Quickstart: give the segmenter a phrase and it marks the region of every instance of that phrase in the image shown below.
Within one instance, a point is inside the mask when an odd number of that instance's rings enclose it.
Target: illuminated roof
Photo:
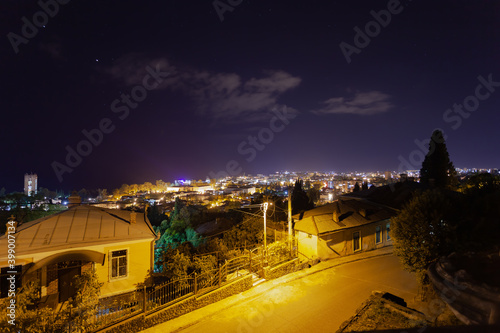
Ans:
[[[309,234],[318,235],[339,230],[355,227],[371,223],[388,219],[396,214],[395,210],[365,200],[357,199],[341,199],[332,203],[304,212],[302,219],[296,222],[294,229],[305,232]],[[337,212],[338,221],[334,221],[334,212]],[[295,214],[294,219],[300,216]]]
[[[32,253],[36,253],[81,247],[86,246],[137,240],[153,240],[156,236],[144,213],[133,213],[129,211],[106,209],[84,205],[80,205],[50,216],[19,225],[16,232],[16,254],[20,255]],[[0,239],[0,247],[7,248],[7,236],[3,235]],[[135,214],[136,223],[131,223],[132,214]]]

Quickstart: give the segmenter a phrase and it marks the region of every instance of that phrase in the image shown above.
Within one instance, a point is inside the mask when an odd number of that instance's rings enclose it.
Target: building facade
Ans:
[[[95,268],[99,281],[103,283],[101,289],[101,298],[126,293],[136,289],[137,284],[145,282],[148,271],[153,271],[154,259],[154,246],[157,236],[144,213],[106,209],[83,205],[75,205],[66,211],[19,225],[15,233],[16,239],[16,270],[19,276],[16,282],[21,285],[33,280],[39,283],[42,301],[53,307],[75,295],[73,277],[89,269]],[[1,279],[1,297],[6,297],[7,284],[6,275],[10,269],[7,254],[0,255]],[[0,238],[0,246],[7,249],[8,243],[7,234]]]
[[[28,196],[32,196],[37,194],[38,185],[37,182],[37,174],[27,174],[27,172],[24,176],[24,193]]]
[[[390,218],[398,213],[393,209],[361,199],[341,198],[334,202],[305,212],[302,217],[296,216],[299,220],[295,224],[295,235],[297,239],[299,255],[309,259],[325,259],[343,256],[387,246],[392,244],[390,229]]]

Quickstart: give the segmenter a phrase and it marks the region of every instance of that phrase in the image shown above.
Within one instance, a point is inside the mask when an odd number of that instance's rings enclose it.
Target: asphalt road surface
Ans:
[[[251,290],[254,296],[245,297],[230,308],[225,309],[204,317],[194,312],[156,326],[147,330],[147,333],[176,331],[181,332],[219,333],[230,332],[242,333],[261,332],[335,332],[343,322],[353,315],[355,311],[371,294],[374,290],[390,292],[411,302],[417,293],[417,285],[414,275],[403,270],[397,257],[390,255],[386,255],[342,265],[334,268],[329,269],[289,282],[281,283],[277,280],[270,281],[265,283],[275,283],[274,287],[266,292],[259,294],[259,288],[265,289],[264,285],[259,285]],[[178,329],[180,322],[184,328]],[[180,320],[178,324],[174,322]]]

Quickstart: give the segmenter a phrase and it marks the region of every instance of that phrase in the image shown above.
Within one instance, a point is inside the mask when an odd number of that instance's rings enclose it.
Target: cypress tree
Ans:
[[[451,188],[457,185],[456,171],[454,165],[450,160],[443,134],[440,130],[435,130],[432,135],[429,145],[429,151],[425,157],[420,172],[420,182],[423,184],[434,186],[441,188]]]

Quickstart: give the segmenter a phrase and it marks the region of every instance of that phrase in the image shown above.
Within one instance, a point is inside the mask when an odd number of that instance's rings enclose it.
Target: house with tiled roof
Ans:
[[[358,198],[341,198],[334,202],[305,212],[294,216],[295,222],[294,228],[297,241],[299,254],[306,258],[313,259],[317,258],[322,259],[333,258],[382,247],[392,245],[392,241],[390,233],[390,218],[398,213],[397,211],[389,207]]]
[[[1,296],[6,297],[7,286],[5,277],[15,271],[18,285],[34,280],[39,282],[42,300],[51,305],[63,302],[74,295],[73,277],[92,267],[96,270],[100,283],[102,281],[101,296],[105,297],[134,291],[138,283],[142,283],[154,264],[154,244],[157,236],[145,214],[113,209],[106,209],[79,204],[79,197],[72,197],[72,203],[70,208],[59,213],[16,226],[15,231],[15,268],[11,267],[6,251],[0,252],[0,265],[2,273],[1,286]],[[0,248],[7,249],[9,244],[8,233],[0,237]]]

